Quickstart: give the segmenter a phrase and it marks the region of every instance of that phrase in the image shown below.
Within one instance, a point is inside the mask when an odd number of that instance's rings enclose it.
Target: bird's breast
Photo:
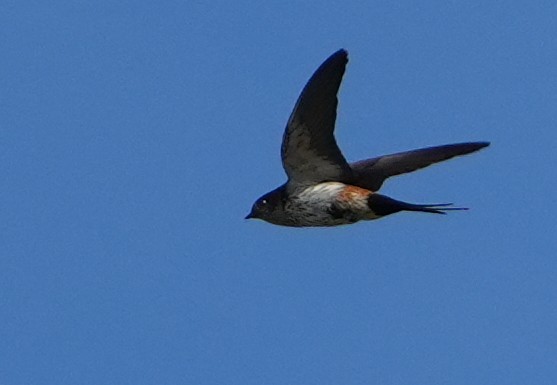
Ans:
[[[307,187],[297,192],[291,196],[288,203],[285,208],[289,217],[293,218],[301,226],[333,226],[352,223],[364,218],[369,211],[367,204],[367,200],[371,192],[367,190],[354,186],[348,185],[338,182],[326,182]]]

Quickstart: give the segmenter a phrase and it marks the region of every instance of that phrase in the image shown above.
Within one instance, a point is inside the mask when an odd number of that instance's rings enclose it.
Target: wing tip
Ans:
[[[348,52],[345,48],[340,48],[328,57],[325,61],[326,62],[330,62],[336,60],[341,60],[345,62],[346,64],[348,61]]]
[[[348,56],[348,52],[345,48],[341,48],[337,50],[333,55]]]
[[[491,145],[491,142],[487,141],[476,141],[472,142],[462,142],[450,144],[431,147],[432,149],[437,148],[445,148],[443,147],[450,148],[460,148],[468,152],[473,152],[487,147]],[[428,148],[423,148],[426,149]]]
[[[478,141],[480,142],[475,142],[476,146],[477,144],[478,149],[481,149],[487,147],[491,145],[491,142],[487,141]]]

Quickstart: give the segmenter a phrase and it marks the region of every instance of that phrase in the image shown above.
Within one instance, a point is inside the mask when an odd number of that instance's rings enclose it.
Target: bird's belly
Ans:
[[[287,212],[289,217],[295,226],[306,227],[322,227],[335,226],[353,223],[358,220],[348,220],[347,218],[338,216],[338,217],[331,215],[330,205],[325,204],[321,205],[309,204],[306,202],[302,202],[292,201],[285,209]]]
[[[354,191],[355,187],[350,186],[337,182],[327,182],[306,188],[291,198],[285,208],[289,216],[297,226],[320,226],[324,227],[351,224],[363,219],[373,219],[368,217],[370,211],[367,205],[367,189],[360,192]]]

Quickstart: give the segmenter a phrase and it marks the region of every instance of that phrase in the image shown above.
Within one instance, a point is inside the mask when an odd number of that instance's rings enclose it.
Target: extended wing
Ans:
[[[369,189],[373,191],[377,191],[386,179],[393,176],[414,171],[454,157],[471,153],[488,146],[489,142],[472,142],[468,143],[459,143],[426,148],[377,157],[349,164],[354,174],[354,184],[360,187]]]
[[[337,145],[333,134],[335,125],[337,104],[337,94],[348,60],[346,50],[340,50],[333,54],[317,69],[304,88],[288,121],[283,138],[281,153],[283,166],[289,178],[288,186],[346,179],[351,175],[351,170]]]

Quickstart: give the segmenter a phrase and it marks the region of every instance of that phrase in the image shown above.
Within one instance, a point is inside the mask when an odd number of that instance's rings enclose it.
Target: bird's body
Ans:
[[[351,224],[363,220],[371,220],[400,211],[418,211],[442,214],[447,210],[466,210],[462,208],[444,207],[448,204],[426,205],[417,205],[399,201],[357,186],[349,185],[339,182],[324,182],[313,185],[305,186],[289,193],[283,185],[272,192],[268,199],[263,199],[264,205],[273,208],[271,215],[266,215],[265,220],[273,224],[294,227],[327,227]]]
[[[264,195],[255,202],[247,218],[258,218],[277,225],[297,227],[334,226],[349,224],[364,220],[373,220],[401,211],[416,211],[443,214],[448,210],[463,210],[446,204],[426,205],[412,204],[396,200],[377,193],[384,181],[389,177],[413,171],[456,156],[467,154],[488,146],[488,142],[468,142],[427,148],[373,158],[349,164],[338,148],[333,134],[336,116],[337,94],[347,62],[347,52],[341,49],[329,57],[316,71],[303,90],[290,117],[285,131],[281,151],[283,164],[289,180],[283,185]]]

